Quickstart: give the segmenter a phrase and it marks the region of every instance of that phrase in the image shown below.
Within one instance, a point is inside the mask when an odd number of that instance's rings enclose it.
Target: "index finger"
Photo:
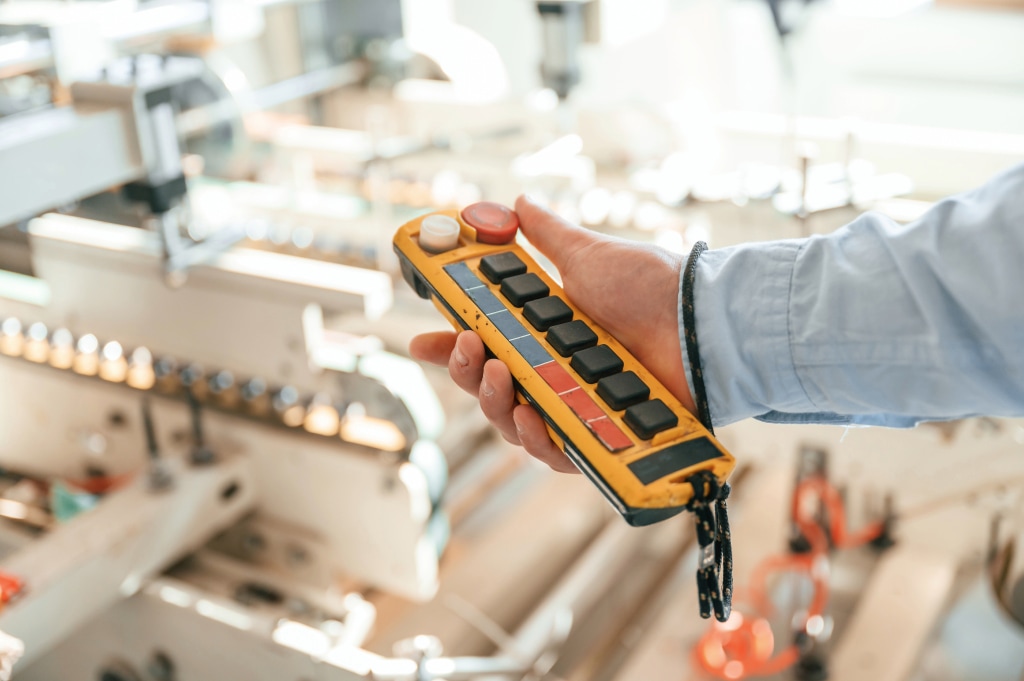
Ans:
[[[420,334],[412,338],[409,345],[410,355],[415,359],[446,367],[455,345],[458,333],[452,331],[443,331]]]

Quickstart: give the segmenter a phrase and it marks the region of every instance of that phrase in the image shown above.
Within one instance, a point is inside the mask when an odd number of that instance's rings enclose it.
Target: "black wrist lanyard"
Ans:
[[[697,575],[698,596],[701,617],[707,619],[713,612],[718,621],[724,622],[729,618],[733,592],[733,562],[730,531],[726,501],[731,490],[728,483],[719,485],[715,476],[706,470],[691,476],[689,481],[693,488],[693,496],[686,508],[695,515],[699,549]],[[700,241],[693,246],[683,273],[682,290],[682,306],[685,342],[694,390],[693,396],[699,420],[710,433],[714,435],[700,360],[695,324],[694,297],[694,282],[698,259],[707,248],[706,242]]]

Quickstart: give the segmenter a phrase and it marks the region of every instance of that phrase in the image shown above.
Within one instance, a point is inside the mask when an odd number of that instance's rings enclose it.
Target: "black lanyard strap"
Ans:
[[[733,562],[730,530],[726,502],[731,490],[728,482],[720,486],[713,473],[703,471],[692,475],[689,481],[695,493],[687,508],[694,513],[696,520],[696,530],[699,548],[697,575],[697,582],[700,612],[702,618],[708,619],[713,611],[717,621],[725,622],[730,616],[733,591]]]

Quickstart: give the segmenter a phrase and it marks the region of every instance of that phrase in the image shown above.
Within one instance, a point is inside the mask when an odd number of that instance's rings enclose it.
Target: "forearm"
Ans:
[[[723,424],[751,416],[780,421],[909,425],[920,420],[953,418],[977,414],[1024,415],[1024,186],[1024,166],[1019,166],[972,192],[942,201],[916,223],[902,227],[879,215],[866,214],[833,234],[805,239],[746,245],[706,252],[699,263],[694,294],[701,363],[714,423]]]

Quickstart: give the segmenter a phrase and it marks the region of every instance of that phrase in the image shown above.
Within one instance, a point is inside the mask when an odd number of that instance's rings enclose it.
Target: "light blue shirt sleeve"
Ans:
[[[699,260],[694,287],[695,326],[712,423],[720,426],[750,417],[772,422],[911,426],[923,420],[943,420],[977,415],[1024,416],[1024,166],[1020,164],[973,191],[941,201],[917,221],[905,226],[868,212],[832,234],[801,239],[749,244],[707,251]],[[687,377],[691,376],[680,317],[680,336]]]

